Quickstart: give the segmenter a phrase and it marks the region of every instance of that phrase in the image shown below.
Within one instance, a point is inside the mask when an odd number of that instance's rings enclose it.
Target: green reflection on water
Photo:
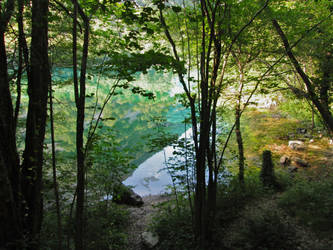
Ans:
[[[184,126],[182,122],[188,111],[178,104],[171,93],[175,89],[176,83],[171,73],[159,73],[152,70],[145,74],[137,74],[135,82],[131,83],[131,86],[138,86],[148,91],[154,92],[155,100],[150,100],[147,98],[131,92],[130,89],[119,89],[115,92],[119,94],[111,98],[104,111],[103,118],[113,118],[101,122],[101,129],[111,129],[116,136],[116,140],[120,143],[121,147],[129,149],[133,158],[132,163],[138,165],[153,154],[148,146],[150,137],[154,134],[156,128],[153,120],[158,117],[165,119],[165,125],[163,128],[166,132],[179,135],[184,132]],[[75,136],[76,110],[74,102],[74,98],[71,69],[63,68],[57,69],[53,72],[53,81],[60,85],[54,88],[55,105],[54,109],[55,119],[55,134],[58,148],[64,153],[74,154],[75,150]],[[115,84],[115,80],[101,77],[97,75],[89,74],[87,82],[87,88],[86,92],[89,97],[86,98],[86,117],[85,122],[86,132],[93,113],[93,107],[96,101],[96,89],[99,85],[98,102],[98,107],[101,107],[104,99],[112,86]],[[50,137],[46,136],[46,143],[50,143]],[[156,151],[160,150],[156,147]]]

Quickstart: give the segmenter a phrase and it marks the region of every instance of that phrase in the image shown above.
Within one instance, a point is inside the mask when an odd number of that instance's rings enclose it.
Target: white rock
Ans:
[[[151,249],[152,248],[153,248],[158,244],[159,240],[158,236],[153,234],[152,232],[146,231],[141,234],[143,244],[147,247]]]
[[[280,164],[283,165],[289,165],[290,161],[290,158],[288,156],[284,155],[280,158]]]
[[[289,147],[294,150],[302,150],[306,147],[304,147],[304,142],[302,141],[296,140],[292,140],[288,142],[288,147]]]

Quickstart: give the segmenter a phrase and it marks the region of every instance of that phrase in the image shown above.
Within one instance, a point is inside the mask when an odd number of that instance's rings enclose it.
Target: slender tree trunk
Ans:
[[[207,211],[206,192],[206,186],[205,177],[207,150],[209,146],[209,137],[210,127],[209,123],[210,117],[210,109],[208,105],[208,82],[204,79],[201,83],[201,101],[202,105],[200,115],[200,131],[199,148],[198,153],[196,157],[196,175],[197,179],[196,188],[196,203],[195,207],[196,223],[196,229],[200,247],[204,248],[206,244],[206,236],[207,220],[206,215]]]
[[[235,129],[236,137],[238,148],[238,159],[239,171],[238,176],[240,184],[244,184],[244,159],[245,161],[244,152],[243,141],[241,131],[241,104],[242,100],[241,100],[243,92],[244,82],[244,67],[240,61],[239,61],[236,56],[236,60],[238,60],[239,73],[240,73],[239,81],[240,87],[239,85],[239,90],[235,111]]]
[[[23,57],[22,48],[19,44],[19,53],[18,64],[18,68],[16,84],[16,90],[17,94],[15,106],[14,119],[14,123],[15,133],[16,133],[18,121],[19,111],[20,111],[21,97],[21,82],[23,67],[23,62],[22,64]]]
[[[311,130],[313,131],[315,127],[315,112],[312,104],[311,103],[311,107],[312,119]]]
[[[217,186],[217,170],[216,147],[216,135],[217,137],[216,128],[217,124],[216,123],[216,104],[213,107],[211,118],[212,119],[211,144],[207,153],[209,174],[208,187],[207,210],[207,214],[206,216],[208,220],[206,224],[207,240],[211,241],[214,234],[213,228],[216,211]]]
[[[288,40],[277,21],[274,18],[272,21],[274,27],[281,39],[285,48],[286,53],[288,56],[295,69],[302,79],[306,86],[308,91],[309,97],[318,110],[321,116],[331,135],[333,134],[333,115],[330,110],[329,106],[327,105],[326,98],[323,99],[325,100],[321,100],[315,92],[314,87],[310,79],[309,78],[302,69],[299,63],[292,52],[290,45]],[[323,96],[321,93],[321,97],[325,97]]]
[[[235,113],[235,130],[238,147],[238,157],[239,171],[238,176],[239,182],[243,184],[244,182],[244,153],[243,142],[242,138],[240,121],[241,117],[240,111],[240,107],[237,105]]]
[[[84,215],[85,193],[85,167],[84,142],[83,135],[84,131],[85,105],[85,94],[86,72],[88,55],[89,37],[89,21],[87,17],[79,5],[78,6],[77,0],[73,0],[74,6],[73,35],[73,65],[74,81],[75,97],[77,109],[76,134],[77,162],[77,191],[76,214],[76,224],[75,245],[75,249],[80,250],[85,249],[84,242],[84,230],[85,222]],[[77,45],[76,30],[76,23],[77,13],[78,11],[84,23],[84,36],[82,56],[81,62],[80,79],[80,85],[78,84],[77,73],[77,58],[76,56],[77,52],[76,43]]]
[[[54,126],[53,109],[53,105],[52,82],[51,82],[49,90],[50,110],[50,121],[51,133],[52,153],[52,163],[53,181],[54,191],[56,204],[57,222],[57,230],[58,246],[58,250],[62,250],[62,231],[61,214],[60,203],[58,187],[57,177],[56,160],[55,145]]]
[[[29,74],[29,62],[28,49],[26,41],[24,32],[23,17],[24,4],[24,0],[17,0],[18,6],[17,20],[19,35],[18,34],[19,48],[18,69],[16,85],[17,85],[17,95],[15,109],[14,117],[15,125],[15,130],[17,129],[17,125],[20,108],[21,100],[21,82],[23,71],[23,62],[25,65],[27,74]]]

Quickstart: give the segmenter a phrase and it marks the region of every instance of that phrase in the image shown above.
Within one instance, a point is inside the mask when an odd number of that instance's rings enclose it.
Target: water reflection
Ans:
[[[133,174],[122,183],[126,185],[134,186],[133,191],[140,195],[140,196],[161,194],[167,192],[167,186],[172,184],[171,178],[168,172],[165,168],[165,160],[173,156],[173,152],[174,150],[173,146],[167,146],[162,150],[149,158],[141,164],[139,166],[133,173]],[[190,129],[186,131],[186,136],[188,139],[191,134],[192,130]],[[185,137],[185,133],[179,138],[180,139]]]

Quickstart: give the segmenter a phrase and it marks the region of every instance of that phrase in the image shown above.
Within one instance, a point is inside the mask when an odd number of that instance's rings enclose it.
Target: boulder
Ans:
[[[288,142],[288,147],[294,150],[304,150],[305,148],[304,142],[299,140],[292,140]]]
[[[287,155],[283,155],[280,159],[280,161],[279,161],[281,165],[288,166],[290,163],[291,162],[290,159]]]
[[[308,162],[302,159],[297,157],[293,157],[292,160],[294,161],[297,166],[302,167],[309,167],[310,165]]]
[[[153,232],[145,231],[147,232],[143,232],[141,235],[143,245],[149,249],[151,249],[153,248],[158,244],[159,240],[158,236],[152,233]]]
[[[121,184],[121,185],[116,186],[114,190],[113,201],[118,204],[123,204],[131,206],[142,206],[144,203],[141,197],[137,194],[130,188],[126,186]]]

